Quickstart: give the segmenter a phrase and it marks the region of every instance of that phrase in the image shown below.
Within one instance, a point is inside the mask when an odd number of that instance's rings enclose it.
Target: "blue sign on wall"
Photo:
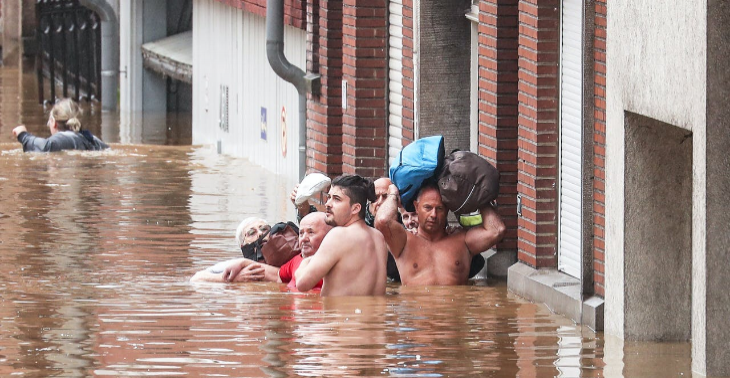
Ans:
[[[260,135],[262,140],[267,140],[267,110],[265,107],[261,107],[261,121],[260,128],[261,126],[261,131]]]

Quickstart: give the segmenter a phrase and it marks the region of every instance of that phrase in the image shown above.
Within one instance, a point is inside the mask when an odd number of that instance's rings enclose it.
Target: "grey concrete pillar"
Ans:
[[[21,0],[2,0],[3,25],[2,58],[4,60],[14,54],[19,53],[21,33]]]
[[[102,29],[101,56],[101,95],[102,109],[105,111],[115,111],[117,108],[117,94],[119,83],[119,27],[116,19],[109,21],[102,21],[101,25]]]
[[[692,226],[692,157],[693,149],[691,132],[641,115],[625,112],[625,227],[624,250],[625,301],[625,339],[630,340],[689,341],[691,332]]]
[[[730,228],[730,212],[727,208],[728,198],[730,191],[730,157],[727,152],[730,145],[730,108],[727,103],[730,98],[730,5],[727,1],[717,0],[707,0],[707,113],[706,146],[706,245],[704,264],[704,282],[693,282],[694,285],[700,285],[698,292],[704,292],[704,297],[697,298],[694,309],[697,313],[693,326],[700,328],[693,332],[693,343],[698,342],[698,347],[693,346],[693,369],[703,374],[715,376],[730,376],[730,349],[726,346],[730,337],[730,328],[728,324],[730,309]]]
[[[167,36],[167,2],[156,0],[144,0],[140,10],[143,12],[142,19],[142,30],[136,31],[142,34],[142,43],[150,42],[161,39]],[[166,81],[157,73],[144,68],[140,58],[139,62],[142,73],[142,111],[164,112],[167,110],[167,92]],[[141,56],[141,49],[139,53]]]
[[[115,111],[117,108],[117,94],[119,83],[119,21],[118,10],[106,0],[80,0],[81,4],[97,13],[101,20],[101,95],[102,109],[105,111]]]
[[[167,36],[167,2],[152,0],[133,0],[123,4],[122,9],[125,24],[120,26],[121,31],[123,55],[124,76],[120,94],[122,111],[130,111],[134,112],[143,111],[162,112],[166,111],[166,81],[159,74],[144,69],[141,46],[145,43],[161,39]]]

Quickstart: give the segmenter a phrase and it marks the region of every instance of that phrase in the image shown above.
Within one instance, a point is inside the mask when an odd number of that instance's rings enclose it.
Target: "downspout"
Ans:
[[[270,65],[276,74],[286,81],[294,85],[298,91],[299,99],[299,182],[303,179],[306,172],[306,97],[307,90],[312,88],[312,81],[319,77],[311,75],[305,75],[305,72],[290,63],[284,55],[284,0],[267,0],[266,29],[266,45],[267,57]]]

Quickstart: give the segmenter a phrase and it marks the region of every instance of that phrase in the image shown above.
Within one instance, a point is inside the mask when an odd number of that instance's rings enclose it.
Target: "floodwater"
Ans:
[[[91,112],[85,126],[113,145],[110,151],[25,154],[9,134],[19,119],[38,135],[43,135],[46,114],[25,91],[8,84],[32,79],[2,67],[0,92],[0,312],[0,377],[122,377],[126,376],[245,377],[335,376],[410,377],[650,377],[691,376],[689,343],[629,343],[603,336],[509,293],[504,282],[486,281],[463,287],[405,287],[390,284],[385,298],[321,298],[317,295],[287,292],[284,285],[269,283],[227,284],[192,284],[187,281],[195,271],[240,254],[232,238],[239,220],[254,214],[275,221],[293,217],[293,207],[287,201],[291,183],[241,159],[217,155],[211,147],[182,145],[189,134],[184,122],[159,124],[155,132],[123,132],[137,128],[118,121],[119,116]]]

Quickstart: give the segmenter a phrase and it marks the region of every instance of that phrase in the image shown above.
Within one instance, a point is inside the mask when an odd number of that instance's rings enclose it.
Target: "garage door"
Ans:
[[[581,271],[582,239],[581,233],[582,223],[582,113],[583,94],[582,49],[583,12],[581,0],[563,0],[562,5],[561,30],[560,89],[560,195],[558,249],[558,269],[579,279]]]
[[[389,106],[388,155],[390,164],[402,148],[402,125],[403,97],[403,0],[391,0],[389,4]]]

